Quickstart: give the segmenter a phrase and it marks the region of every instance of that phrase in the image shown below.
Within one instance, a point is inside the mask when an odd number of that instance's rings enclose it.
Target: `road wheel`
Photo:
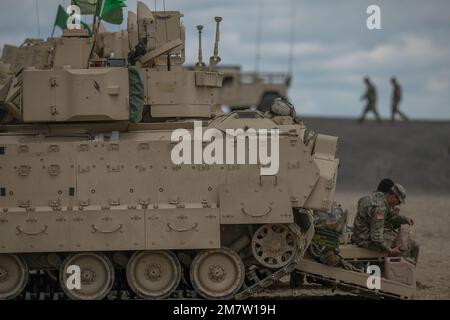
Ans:
[[[266,224],[257,229],[252,238],[251,248],[255,259],[264,267],[273,268],[282,268],[291,262],[295,257],[297,250],[297,244],[295,236],[288,225],[280,224]]]
[[[60,274],[60,285],[69,298],[75,300],[100,300],[105,298],[109,293],[113,286],[115,278],[115,274],[113,266],[110,260],[104,254],[94,253],[77,253],[66,258],[61,267]],[[72,270],[73,266],[79,267],[80,285],[81,283],[80,289],[68,287],[68,279],[70,283],[73,278],[68,278],[75,275],[72,273],[68,273],[68,271],[73,272]]]
[[[137,295],[145,299],[161,299],[170,296],[180,283],[182,271],[180,264],[175,254],[169,251],[144,251],[134,253],[127,266],[127,280],[130,287]]]
[[[15,298],[22,293],[28,282],[28,267],[24,259],[20,256],[13,254],[0,254],[0,300],[10,300]]]
[[[198,254],[194,259],[191,266],[191,283],[200,295],[207,299],[228,299],[233,297],[243,285],[245,274],[244,264],[238,254],[232,250],[227,248],[211,250],[204,251]]]

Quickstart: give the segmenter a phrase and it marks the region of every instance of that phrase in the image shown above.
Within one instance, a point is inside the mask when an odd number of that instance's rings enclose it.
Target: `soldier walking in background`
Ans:
[[[378,112],[376,108],[377,98],[377,94],[376,89],[374,85],[367,76],[366,78],[365,76],[364,81],[367,87],[366,93],[361,97],[361,100],[367,100],[367,104],[360,119],[359,118],[359,122],[363,122],[368,112],[371,111],[373,112],[376,118],[377,122],[381,123],[381,119]]]
[[[399,109],[399,105],[401,101],[402,95],[402,91],[401,87],[394,76],[391,79],[391,83],[393,87],[393,90],[391,102],[391,121],[395,123],[395,117],[396,113],[398,113],[404,121],[409,121],[408,117],[402,112]]]

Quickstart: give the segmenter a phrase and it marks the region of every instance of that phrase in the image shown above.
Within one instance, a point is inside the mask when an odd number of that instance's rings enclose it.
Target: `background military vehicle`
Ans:
[[[123,30],[116,32],[107,32],[101,24],[97,36],[96,47],[96,51],[100,57],[108,58],[108,57],[120,59],[127,59],[130,50],[129,47],[128,30]]]
[[[276,98],[282,98],[287,100],[288,95],[287,93],[290,85],[291,79],[290,75],[286,73],[277,73],[243,72],[240,66],[220,66],[216,69],[223,74],[223,82],[222,87],[217,90],[217,104],[227,106],[232,110],[246,109],[254,107],[263,112],[271,111],[269,110]],[[189,69],[195,69],[192,65]]]
[[[223,74],[223,82],[221,87],[217,88],[216,101],[218,105],[227,105],[231,110],[246,109],[254,107],[263,112],[269,111],[272,104],[276,98],[282,98],[287,99],[287,94],[291,80],[291,76],[286,73],[280,73],[268,72],[264,73],[258,72],[243,72],[240,66],[217,66],[217,71]],[[104,57],[126,58],[129,52],[128,40],[128,33],[125,29],[118,32],[108,32],[104,29],[98,34],[97,49],[99,56]],[[191,70],[195,70],[195,65],[187,66],[186,69]],[[199,31],[201,38],[201,28]]]
[[[362,285],[368,274],[322,263],[319,258],[325,251],[320,241],[312,253],[308,249],[315,236],[313,212],[328,212],[332,207],[339,161],[336,157],[337,137],[311,133],[292,113],[288,104],[266,114],[250,110],[238,110],[225,115],[211,117],[211,108],[216,102],[216,90],[221,86],[223,74],[217,72],[220,18],[216,18],[217,28],[214,52],[207,67],[200,58],[195,70],[184,70],[184,31],[179,12],[153,12],[139,1],[137,15],[130,12],[128,23],[128,38],[131,51],[127,59],[99,58],[91,55],[95,40],[83,30],[66,30],[63,37],[56,40],[50,65],[26,68],[9,78],[0,89],[0,104],[10,118],[0,128],[0,299],[24,298],[23,293],[37,292],[45,297],[62,290],[69,298],[87,300],[104,298],[113,290],[127,290],[144,299],[166,298],[180,292],[209,299],[246,298],[296,270],[313,281],[347,285],[364,293],[391,297],[410,297],[415,287],[383,279],[383,290],[373,292]],[[193,136],[202,150],[208,147],[196,136],[195,119],[203,129],[214,128],[224,133],[228,129],[279,129],[280,164],[278,174],[261,175],[262,164],[174,164],[170,154],[177,142],[170,138],[175,129],[184,129],[184,136]],[[348,248],[341,257],[363,263],[357,248]],[[82,287],[73,289],[67,284],[79,269]],[[364,261],[380,259],[380,255],[369,252]],[[251,144],[244,142],[247,156]]]
[[[0,62],[9,67],[8,72],[15,73],[26,67],[33,67],[43,69],[49,68],[51,67],[50,63],[54,49],[55,43],[53,38],[46,39],[48,40],[27,38],[19,47],[13,45],[5,44],[2,51],[2,55]]]
[[[0,84],[4,84],[3,83],[6,79],[8,77],[9,71],[9,66],[0,61]]]
[[[273,103],[276,98],[282,98],[287,99],[287,92],[289,88],[291,79],[289,74],[281,73],[266,73],[242,72],[240,66],[225,66],[218,69],[224,76],[222,87],[218,91],[218,103],[229,106],[232,110],[248,108],[254,106],[259,110],[263,112],[269,111]]]

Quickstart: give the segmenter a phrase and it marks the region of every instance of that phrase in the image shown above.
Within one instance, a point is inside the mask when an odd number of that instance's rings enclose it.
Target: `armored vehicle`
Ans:
[[[9,66],[0,61],[0,84],[3,84],[6,80],[8,76],[9,72]]]
[[[179,295],[212,299],[247,298],[293,272],[312,281],[328,283],[384,297],[411,297],[415,287],[383,279],[382,290],[372,291],[363,286],[368,274],[322,263],[320,259],[324,251],[320,241],[310,253],[311,243],[316,240],[314,214],[332,210],[339,161],[336,157],[337,137],[318,134],[308,130],[302,122],[292,116],[291,106],[280,103],[269,112],[239,110],[213,117],[211,112],[224,76],[215,68],[219,61],[219,25],[222,18],[216,17],[216,43],[208,67],[202,60],[201,53],[195,70],[183,70],[185,44],[180,12],[153,12],[141,1],[136,14],[129,12],[128,37],[130,52],[128,59],[95,57],[92,53],[95,40],[83,30],[66,30],[61,38],[56,39],[48,65],[28,67],[9,77],[0,89],[0,104],[6,114],[0,129],[0,299],[26,298],[38,294],[45,298],[62,291],[70,299],[92,300],[105,298],[112,292],[131,292],[133,296],[145,299],[159,299]],[[382,261],[380,254],[370,252],[365,255],[351,247],[341,252],[342,261],[362,259]]]
[[[128,30],[123,30],[116,32],[108,32],[104,29],[99,31],[98,36],[96,43],[96,51],[100,57],[110,57],[118,59],[127,59],[130,50],[129,47]]]
[[[217,104],[221,106],[226,106],[233,110],[240,110],[247,109],[254,107],[261,112],[265,112],[269,111],[275,99],[280,98],[287,100],[287,94],[291,81],[291,76],[284,73],[269,73],[243,72],[240,66],[218,66],[217,71],[223,74],[223,81],[222,86],[217,91]],[[194,70],[195,66],[187,66],[187,69]]]
[[[28,38],[18,47],[13,45],[5,44],[2,51],[2,55],[0,61],[1,64],[8,66],[8,72],[15,73],[26,67],[33,67],[43,69],[50,67],[51,56],[54,49],[54,39],[50,38],[46,40]],[[1,66],[0,71],[1,73]]]
[[[291,79],[288,74],[280,73],[264,73],[242,72],[240,66],[222,66],[217,69],[223,76],[223,82],[222,86],[218,91],[218,103],[222,105],[228,105],[232,110],[245,109],[255,106],[259,110],[263,112],[269,111],[271,106],[276,98],[282,98],[287,99],[287,92],[290,85]]]
[[[217,88],[216,99],[217,106],[227,105],[231,110],[240,110],[254,107],[263,112],[269,111],[272,104],[276,98],[283,98],[287,100],[287,94],[291,81],[291,76],[285,73],[263,72],[243,72],[240,66],[230,66],[217,66],[216,71],[223,75],[223,82],[221,87]],[[128,33],[124,30],[117,32],[108,32],[103,29],[98,38],[97,45],[97,51],[100,57],[105,57],[126,58],[129,52],[128,41]],[[189,70],[196,70],[196,65],[187,65],[185,68]],[[199,32],[201,37],[202,28],[200,28]]]

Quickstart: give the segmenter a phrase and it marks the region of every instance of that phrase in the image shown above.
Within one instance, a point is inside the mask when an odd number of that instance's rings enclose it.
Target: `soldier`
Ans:
[[[391,102],[391,121],[395,123],[395,117],[396,113],[398,113],[404,121],[409,121],[408,117],[402,112],[399,109],[399,105],[401,101],[402,95],[402,91],[401,87],[394,76],[391,79],[391,83],[393,87],[393,90]]]
[[[394,186],[394,181],[388,178],[384,178],[386,179],[381,180],[378,186],[376,191],[379,192],[381,192],[385,194]]]
[[[382,121],[376,108],[377,98],[377,94],[376,89],[374,85],[367,76],[366,78],[365,76],[364,81],[367,87],[367,91],[366,92],[361,98],[361,100],[367,100],[367,104],[360,119],[359,118],[359,122],[363,122],[365,119],[366,115],[369,111],[373,112],[376,118],[379,123]]]
[[[394,239],[394,246],[399,246],[402,252],[401,256],[411,258],[413,263],[417,264],[419,252],[419,245],[415,241],[410,238],[409,233],[409,228],[402,228],[402,226],[406,225],[410,226],[414,225],[414,220],[408,217],[400,215],[400,207],[397,206],[391,209],[386,220],[385,228],[387,229],[386,236],[390,240]],[[377,189],[378,192],[388,193],[390,189],[394,186],[394,182],[391,179],[387,178],[381,181]]]
[[[407,224],[412,226],[414,223],[413,219],[399,214],[400,210],[400,206],[396,206],[390,210],[388,215],[388,219],[390,223],[385,226],[389,229],[397,233],[398,228],[402,225]],[[379,184],[376,192],[381,192],[386,195],[392,188],[396,184],[390,179],[385,177]]]
[[[378,187],[377,191],[370,195],[362,198],[358,202],[358,210],[355,218],[352,237],[352,241],[358,246],[380,251],[388,252],[392,256],[410,255],[417,263],[418,251],[418,245],[411,240],[408,252],[402,252],[399,246],[393,246],[397,237],[397,229],[403,224],[408,224],[413,225],[414,221],[411,219],[400,215],[393,209],[405,201],[406,195],[405,189],[399,184],[393,184],[392,180],[388,179],[384,179]],[[393,185],[388,189],[391,184]]]

